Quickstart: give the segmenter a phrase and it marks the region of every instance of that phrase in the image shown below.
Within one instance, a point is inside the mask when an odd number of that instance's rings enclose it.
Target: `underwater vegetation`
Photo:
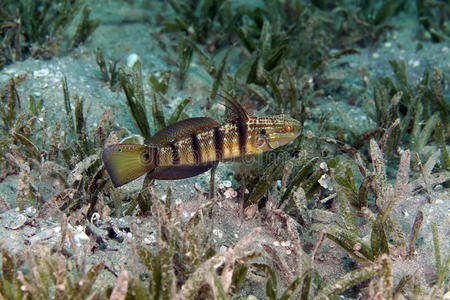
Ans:
[[[42,0],[38,1],[28,0],[23,1],[5,0],[0,3],[0,34],[1,38],[0,51],[0,70],[6,65],[25,59],[30,56],[34,58],[50,59],[53,55],[63,54],[68,49],[72,49],[84,42],[95,29],[99,25],[99,21],[94,21],[89,18],[90,11],[88,7],[82,5],[83,1],[72,1],[66,0],[57,2],[49,0]],[[77,15],[81,10],[81,17],[74,33],[68,39],[70,42],[63,40],[63,36],[67,28],[72,22]]]
[[[449,23],[448,16],[450,12],[450,8],[445,2],[441,1],[435,1],[417,0],[416,4],[418,12],[419,21],[423,27],[429,34],[431,36],[431,40],[436,43],[448,41],[450,36],[450,28]]]
[[[395,28],[394,18],[402,14],[412,14],[420,28],[417,37],[422,44],[448,42],[448,5],[442,1],[359,1],[358,5],[344,1],[313,0],[262,1],[257,5],[216,0],[199,1],[169,1],[160,13],[157,29],[149,27],[167,65],[166,69],[147,73],[141,61],[126,67],[121,60],[105,56],[106,49],[91,50],[91,62],[99,68],[90,75],[92,83],[122,97],[136,128],[126,129],[114,122],[115,111],[107,107],[93,126],[88,121],[90,99],[78,95],[68,73],[60,79],[62,113],[50,121],[47,103],[56,100],[17,91],[29,79],[25,76],[13,76],[0,87],[0,183],[10,176],[17,178],[13,204],[0,195],[0,212],[16,210],[22,216],[30,206],[37,208],[36,216],[27,217],[27,226],[39,227],[39,222],[58,223],[59,241],[38,254],[29,250],[17,253],[5,249],[6,241],[1,241],[0,299],[52,298],[57,299],[249,299],[253,296],[269,299],[439,299],[448,294],[450,256],[441,220],[427,220],[426,204],[436,204],[439,193],[448,188],[450,179],[448,74],[438,65],[425,68],[420,80],[412,80],[406,61],[391,59],[383,76],[367,77],[362,86],[334,93],[336,83],[327,74],[342,67],[340,58],[375,49]],[[200,116],[189,113],[192,106],[202,106],[204,116],[227,120],[216,107],[221,95],[229,92],[247,109],[263,115],[286,114],[302,123],[302,133],[292,143],[261,155],[257,161],[233,169],[230,186],[225,186],[216,168],[212,168],[208,192],[196,183],[191,189],[198,193],[199,204],[189,211],[172,195],[181,187],[157,186],[150,177],[130,188],[115,189],[101,160],[102,150],[111,145],[121,143],[148,144],[155,133],[181,120]],[[0,5],[0,69],[28,57],[46,59],[72,50],[83,43],[101,22],[89,19],[89,3],[78,1],[2,1]],[[204,101],[185,96],[174,102],[174,91],[190,88],[194,64],[203,69],[210,78]],[[251,229],[243,235],[232,237],[226,247],[217,243],[215,228],[225,213],[230,215],[226,222],[231,230],[247,226]],[[119,252],[128,248],[132,261],[113,269],[106,261],[91,261],[94,253]],[[360,95],[352,103],[368,121],[358,124],[341,103],[350,103],[351,93]],[[63,52],[63,35],[78,13],[80,21]],[[427,254],[433,261],[431,270],[419,270],[427,243],[434,252]],[[418,205],[406,223],[396,208],[402,205]],[[82,228],[90,241],[80,246],[76,240],[73,227]],[[312,111],[324,102],[334,109],[319,114]],[[128,216],[135,220],[124,226],[117,226],[115,222]],[[139,232],[137,220],[148,230]]]

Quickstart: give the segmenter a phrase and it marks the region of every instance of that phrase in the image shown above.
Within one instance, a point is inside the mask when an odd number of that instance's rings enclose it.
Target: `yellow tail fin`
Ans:
[[[152,156],[150,152],[150,148],[147,146],[136,144],[117,144],[105,148],[102,154],[102,160],[106,169],[109,174],[114,187],[119,187],[147,173],[154,168],[154,164],[152,160]]]

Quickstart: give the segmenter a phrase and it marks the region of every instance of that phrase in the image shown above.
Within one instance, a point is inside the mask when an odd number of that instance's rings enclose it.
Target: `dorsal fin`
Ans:
[[[162,129],[156,133],[150,138],[149,143],[150,146],[159,146],[157,147],[167,146],[179,140],[187,137],[192,134],[196,134],[219,126],[219,123],[213,119],[206,117],[196,117],[182,120]]]
[[[225,100],[227,100],[222,104],[226,107],[231,111],[234,116],[232,119],[244,121],[247,121],[252,115],[246,111],[238,101],[232,97],[232,95],[225,91],[224,92],[228,95],[226,96],[219,94],[218,95],[224,99]]]

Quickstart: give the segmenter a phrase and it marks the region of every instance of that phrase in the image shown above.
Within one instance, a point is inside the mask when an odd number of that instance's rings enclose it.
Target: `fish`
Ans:
[[[192,177],[206,172],[219,162],[240,158],[251,155],[257,155],[285,145],[293,140],[299,135],[302,128],[301,123],[297,120],[285,115],[264,116],[258,117],[248,113],[237,100],[231,97],[222,96],[225,100],[224,104],[230,111],[229,118],[222,124],[209,117],[197,117],[181,120],[160,130],[151,137],[146,145],[136,144],[116,144],[106,147],[102,153],[102,160],[114,187],[120,187],[146,174],[151,178],[159,180],[174,180]]]

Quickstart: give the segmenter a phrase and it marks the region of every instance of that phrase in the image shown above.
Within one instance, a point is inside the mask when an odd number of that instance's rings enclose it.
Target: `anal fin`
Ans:
[[[207,163],[198,165],[184,165],[172,166],[160,167],[156,168],[150,172],[149,177],[160,180],[174,180],[187,178],[195,176],[203,173],[209,170],[213,167],[216,162]]]

